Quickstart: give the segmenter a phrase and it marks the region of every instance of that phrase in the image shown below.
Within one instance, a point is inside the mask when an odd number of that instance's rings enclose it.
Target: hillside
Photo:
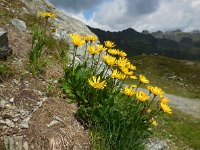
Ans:
[[[91,31],[95,33],[98,36],[100,41],[111,40],[115,42],[119,48],[123,50],[128,53],[128,56],[131,57],[143,54],[161,55],[165,56],[179,59],[194,60],[199,60],[200,58],[200,48],[197,41],[197,44],[188,44],[187,40],[180,43],[180,42],[169,39],[163,38],[156,38],[150,34],[143,34],[138,32],[131,28],[122,31],[116,32],[102,31],[104,30],[97,29],[90,27],[89,27]]]
[[[185,97],[200,98],[200,81],[199,77],[200,71],[200,62],[198,61],[184,61],[162,56],[154,56],[143,55],[139,56],[136,56],[131,58],[132,62],[137,66],[139,73],[144,74],[146,74],[148,78],[153,82],[151,83],[161,87],[168,93],[179,95]]]

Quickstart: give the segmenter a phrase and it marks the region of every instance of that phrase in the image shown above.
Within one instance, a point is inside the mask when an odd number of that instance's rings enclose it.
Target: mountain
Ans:
[[[164,38],[177,41],[180,42],[186,39],[186,38],[195,43],[200,43],[200,31],[198,30],[194,30],[190,32],[183,32],[179,29],[176,29],[178,30],[164,32],[160,31],[153,32],[151,33],[146,30],[142,31],[143,34],[150,34],[156,38]]]
[[[115,32],[105,31],[98,29],[90,27],[89,28],[90,30],[97,35],[101,43],[102,42],[108,40],[115,42],[118,48],[124,50],[128,55],[130,57],[138,55],[145,54],[161,55],[179,59],[194,60],[199,60],[200,58],[200,42],[194,42],[187,38],[182,39],[180,42],[171,39],[161,38],[157,38],[150,34],[145,34],[149,31],[145,31],[146,33],[140,33],[131,28],[126,29],[126,30]]]

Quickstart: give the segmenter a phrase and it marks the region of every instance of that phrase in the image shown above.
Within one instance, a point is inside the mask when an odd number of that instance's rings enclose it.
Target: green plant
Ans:
[[[149,94],[138,90],[138,86],[148,84],[149,80],[143,75],[138,75],[139,81],[137,79],[135,72],[136,68],[125,56],[127,54],[119,50],[113,49],[116,45],[110,41],[105,41],[105,47],[102,45],[94,45],[93,40],[89,41],[87,38],[76,34],[70,34],[74,48],[74,53],[72,62],[68,68],[66,68],[64,78],[61,82],[62,88],[67,94],[69,99],[71,99],[77,102],[79,107],[76,113],[90,130],[93,149],[110,150],[116,149],[117,150],[143,149],[147,138],[151,135],[150,127],[151,129],[151,124],[156,125],[157,123],[155,119],[157,115],[163,114],[163,112],[171,114],[171,110],[167,104],[169,100],[163,95],[164,93],[160,88],[148,85]],[[81,63],[75,63],[76,53],[83,44],[85,39],[87,39],[86,43],[88,52],[92,56],[88,58]],[[129,86],[123,85],[126,78],[132,78],[132,84]],[[103,51],[105,55],[101,57]]]
[[[3,80],[8,78],[12,76],[14,73],[12,69],[2,62],[0,60],[0,83],[4,81]]]
[[[29,66],[30,70],[33,74],[34,75],[35,75],[42,72],[43,70],[44,72],[44,67],[45,67],[47,62],[43,60],[45,59],[42,58],[43,51],[44,53],[44,49],[46,42],[46,37],[45,30],[44,30],[40,27],[38,26],[37,25],[33,31],[32,42],[32,48],[29,54]]]

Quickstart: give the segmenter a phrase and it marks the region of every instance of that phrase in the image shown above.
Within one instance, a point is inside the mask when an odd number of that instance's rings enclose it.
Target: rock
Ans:
[[[0,110],[4,109],[7,102],[5,100],[1,100],[0,103]]]
[[[29,128],[29,125],[28,124],[31,117],[30,115],[29,117],[25,118],[20,125],[21,128],[25,129]]]
[[[28,142],[24,142],[24,140],[23,136],[4,136],[4,144],[6,149],[4,150],[28,150],[27,147],[28,144],[26,143]]]
[[[19,80],[13,79],[13,81],[17,86],[19,84]]]
[[[23,144],[23,150],[29,150],[29,147],[27,142],[25,141]]]
[[[167,150],[168,148],[167,142],[163,140],[157,139],[151,138],[153,139],[149,139],[149,143],[146,144],[146,150]]]
[[[27,30],[27,27],[25,22],[16,18],[15,18],[11,20],[11,24],[15,26],[19,31],[23,32]]]
[[[11,120],[7,119],[6,118],[5,123],[8,127],[14,128],[15,126],[15,125]]]
[[[51,121],[48,125],[47,123],[47,127],[50,127],[55,125],[59,123],[59,121],[58,120],[55,120]]]
[[[4,120],[0,119],[0,125],[5,125],[6,123]]]
[[[171,76],[166,78],[173,80],[177,77],[175,76]]]
[[[9,48],[8,44],[8,40],[7,31],[6,31],[1,28],[0,29],[0,59],[6,59],[6,57],[10,55],[12,52],[13,51]]]
[[[8,102],[13,103],[14,102],[14,98],[12,98],[8,100],[10,101]]]
[[[11,119],[19,116],[18,110],[16,109],[7,109],[1,112],[3,113],[1,115],[3,119]]]
[[[0,47],[7,47],[8,45],[8,40],[7,31],[6,31],[1,28],[0,29]]]

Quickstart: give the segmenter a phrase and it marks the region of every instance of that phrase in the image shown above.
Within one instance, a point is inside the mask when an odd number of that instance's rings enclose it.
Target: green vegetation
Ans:
[[[43,60],[45,59],[41,57],[43,53],[45,44],[46,44],[46,39],[45,30],[41,29],[40,27],[36,27],[33,32],[32,41],[32,48],[29,54],[29,64],[30,62],[29,66],[30,70],[31,71],[33,75],[35,75],[42,72],[44,69],[46,65],[47,61]]]
[[[190,116],[177,111],[174,111],[173,115],[161,117],[160,120],[162,120],[162,124],[157,127],[155,127],[155,132],[156,130],[155,136],[166,139],[168,139],[173,142],[174,145],[175,143],[175,146],[182,150],[186,150],[190,148],[195,149],[193,150],[198,150],[200,146],[200,140],[199,142],[200,136],[200,120],[192,117]]]
[[[200,77],[199,79],[200,71],[200,62],[197,62],[183,61],[175,59],[162,56],[150,56],[144,55],[142,56],[138,56],[131,58],[132,62],[137,66],[138,70],[138,72],[144,74],[151,80],[151,84],[156,85],[163,88],[162,89],[168,93],[169,93],[186,97],[196,98],[200,98]]]
[[[48,28],[51,28],[51,24],[49,23],[48,22],[48,18],[43,18],[32,15],[27,15],[27,19],[29,19],[28,23],[30,28],[33,32],[32,37],[32,48],[29,54],[29,68],[31,72],[35,75],[42,73],[44,73],[48,62],[53,60],[54,59],[58,60],[64,69],[65,70],[66,69],[67,59],[67,51],[69,47],[68,45],[63,39],[59,40],[54,39],[52,33],[47,31]]]
[[[141,91],[137,91],[140,84],[145,84],[149,82],[144,76],[140,75],[139,81],[135,81],[135,84],[139,83],[138,86],[134,85],[124,87],[124,79],[127,78],[132,77],[135,67],[131,64],[127,58],[120,56],[125,54],[121,51],[114,50],[112,51],[107,51],[111,54],[102,56],[103,61],[97,61],[101,58],[100,53],[106,50],[106,48],[110,49],[114,47],[114,43],[109,41],[105,42],[105,47],[102,45],[93,45],[93,41],[90,41],[90,46],[88,46],[88,52],[91,56],[91,59],[87,58],[81,63],[76,64],[74,61],[78,47],[82,46],[87,38],[76,34],[70,34],[74,48],[73,60],[70,66],[65,71],[65,77],[61,82],[62,88],[69,98],[77,102],[79,107],[76,114],[85,126],[90,129],[92,147],[93,149],[106,150],[114,150],[112,149],[121,150],[143,149],[147,138],[152,134],[150,129],[152,125],[156,125],[156,121],[153,119],[158,115],[163,115],[163,111],[171,114],[171,109],[167,106],[168,100],[167,98],[159,98],[162,94],[162,90],[156,87],[150,87],[150,91],[154,94],[154,99],[150,98],[147,94]],[[112,69],[112,75],[107,74],[108,69]],[[157,102],[153,102],[155,98],[161,100]],[[98,69],[99,65],[103,67],[101,71]],[[98,56],[95,60],[94,56]],[[89,60],[92,64],[88,64]]]
[[[12,76],[14,72],[13,71],[9,66],[4,63],[5,62],[0,61],[0,84],[2,82],[6,79]]]

